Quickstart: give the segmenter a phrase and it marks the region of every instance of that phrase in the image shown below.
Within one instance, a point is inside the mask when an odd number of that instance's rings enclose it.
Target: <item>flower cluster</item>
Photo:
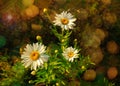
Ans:
[[[31,67],[31,71],[32,70],[34,69],[35,71],[38,67],[42,67],[45,61],[46,62],[47,62],[49,57],[50,56],[45,53],[46,52],[46,48],[42,43],[38,44],[40,43],[33,43],[33,45],[29,44],[27,44],[26,49],[25,47],[24,51],[21,56],[23,65],[27,68],[27,67]],[[63,29],[66,30],[73,29],[73,26],[75,26],[74,22],[76,21],[76,17],[75,19],[72,14],[64,11],[60,14],[56,14],[55,20],[53,21],[54,23],[54,25],[58,25],[59,26]],[[78,50],[72,47],[69,47],[65,49],[62,54],[66,60],[73,62],[74,58],[78,58],[79,56],[78,52],[79,52]]]
[[[71,29],[74,29],[75,24],[74,23],[76,20],[71,13],[63,11],[61,14],[56,14],[55,20],[52,23],[52,27],[54,24],[54,26],[51,30],[56,37],[58,38],[59,42],[58,44],[54,43],[53,44],[49,44],[48,47],[45,47],[42,41],[42,37],[37,35],[36,38],[38,42],[36,43],[31,44],[27,44],[25,48],[24,47],[24,52],[22,52],[21,56],[22,62],[25,67],[26,68],[30,67],[32,71],[31,74],[32,75],[36,76],[36,79],[32,81],[34,82],[32,83],[44,83],[47,85],[52,86],[57,84],[62,86],[65,85],[66,81],[65,83],[66,78],[77,77],[73,75],[77,75],[78,74],[74,74],[72,75],[73,72],[76,73],[81,73],[86,70],[89,64],[91,64],[89,58],[83,58],[79,51],[80,51],[79,47],[77,45],[77,39],[73,42],[73,46],[71,46],[69,42],[72,31]],[[73,71],[77,70],[77,72],[75,72]],[[56,27],[56,26],[60,26],[61,27]],[[79,68],[80,70],[78,70],[78,66]],[[32,82],[31,80],[30,82]]]

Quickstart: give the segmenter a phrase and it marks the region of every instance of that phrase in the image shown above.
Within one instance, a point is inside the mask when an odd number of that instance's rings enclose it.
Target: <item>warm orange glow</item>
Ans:
[[[69,58],[72,58],[74,56],[74,52],[69,52],[68,55]]]
[[[67,18],[62,18],[64,19],[61,19],[62,24],[66,25],[67,23],[68,25],[69,21]]]
[[[33,51],[30,56],[30,58],[34,61],[38,59],[40,54],[36,51]]]

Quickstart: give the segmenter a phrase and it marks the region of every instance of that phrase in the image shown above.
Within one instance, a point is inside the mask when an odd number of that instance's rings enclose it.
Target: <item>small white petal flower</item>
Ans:
[[[26,48],[23,50],[26,50],[22,53],[21,57],[23,65],[27,68],[27,67],[31,67],[31,71],[32,70],[34,69],[35,71],[38,67],[43,66],[44,62],[47,62],[49,57],[49,56],[45,54],[46,50],[45,52],[46,47],[44,45],[36,43],[33,43],[33,45],[29,44],[27,44]]]
[[[77,53],[80,52],[76,49],[71,47],[69,47],[65,49],[62,54],[66,59],[67,60],[73,62],[74,58],[79,58],[79,54]]]
[[[67,12],[66,10],[64,13],[64,11],[60,14],[56,14],[55,20],[53,21],[55,26],[56,25],[57,25],[61,27],[61,28],[66,30],[73,29],[73,26],[75,26],[74,22],[76,21],[76,17],[75,19],[72,14]]]

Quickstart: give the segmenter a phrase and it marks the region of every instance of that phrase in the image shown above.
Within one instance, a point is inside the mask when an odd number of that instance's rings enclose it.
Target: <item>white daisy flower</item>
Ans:
[[[77,53],[80,52],[76,49],[71,47],[69,47],[65,49],[62,54],[66,59],[67,60],[73,62],[74,58],[79,58],[79,54]]]
[[[64,11],[60,14],[56,14],[55,20],[53,21],[55,26],[56,25],[57,25],[61,27],[61,28],[66,30],[73,29],[73,26],[75,26],[74,22],[76,21],[76,17],[75,19],[72,14],[67,12],[66,10],[64,13]]]
[[[27,44],[26,48],[23,50],[25,50],[22,54],[21,56],[23,65],[27,68],[27,67],[31,67],[31,71],[32,70],[34,69],[35,71],[38,67],[43,66],[44,62],[47,62],[49,57],[49,56],[45,54],[46,50],[45,52],[46,47],[44,45],[36,43],[33,43],[33,45],[29,44]]]

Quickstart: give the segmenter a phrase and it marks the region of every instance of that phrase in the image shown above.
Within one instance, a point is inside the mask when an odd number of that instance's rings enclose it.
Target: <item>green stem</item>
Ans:
[[[64,38],[64,29],[62,28],[61,36],[63,37],[60,38],[61,44],[61,48],[63,52],[64,49],[63,42],[66,41],[62,38]]]

